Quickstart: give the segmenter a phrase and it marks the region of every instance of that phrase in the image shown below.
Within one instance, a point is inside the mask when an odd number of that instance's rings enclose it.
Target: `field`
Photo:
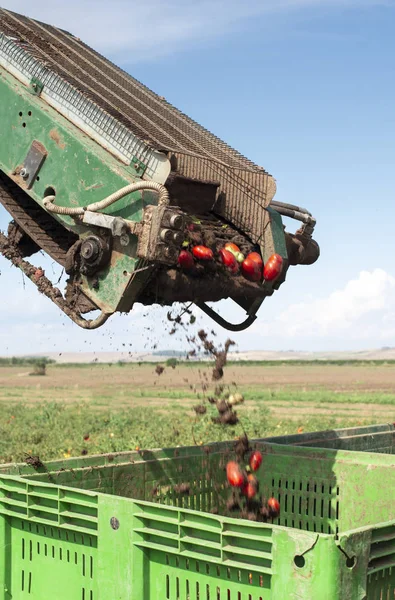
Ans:
[[[257,363],[231,364],[226,367],[223,382],[232,390],[237,387],[245,396],[245,404],[238,408],[242,425],[226,427],[212,424],[210,406],[206,415],[196,417],[193,407],[213,392],[210,367],[206,364],[180,364],[174,369],[168,366],[160,376],[156,373],[154,364],[72,365],[48,365],[46,376],[31,376],[32,367],[21,365],[0,367],[0,401],[2,405],[2,418],[0,424],[0,458],[1,462],[23,460],[26,454],[38,454],[42,459],[153,447],[174,446],[235,438],[245,429],[249,436],[259,437],[367,424],[391,422],[395,421],[395,364],[361,363],[347,364],[299,363],[295,364]]]

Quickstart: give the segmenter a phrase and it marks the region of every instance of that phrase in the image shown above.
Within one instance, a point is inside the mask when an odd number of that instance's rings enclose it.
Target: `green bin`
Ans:
[[[258,472],[262,491],[267,496],[275,495],[281,502],[281,517],[269,523],[258,523],[228,516],[224,505],[230,490],[226,486],[224,466],[233,453],[233,442],[213,444],[207,446],[143,451],[48,462],[44,465],[3,465],[0,470],[0,530],[2,553],[0,575],[0,598],[19,600],[173,600],[393,600],[395,596],[395,430],[392,424],[377,427],[256,440],[251,443],[263,452],[263,464]],[[182,482],[190,484],[189,494],[181,494],[173,489]]]

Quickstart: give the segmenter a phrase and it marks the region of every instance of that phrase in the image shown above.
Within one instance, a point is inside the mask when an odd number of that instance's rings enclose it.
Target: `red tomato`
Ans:
[[[259,468],[262,462],[262,456],[261,452],[257,451],[254,451],[251,455],[249,460],[249,464],[252,471],[257,471]]]
[[[249,258],[258,264],[261,270],[263,267],[263,261],[261,255],[257,252],[252,252],[247,255],[247,258]]]
[[[240,249],[236,244],[229,242],[225,245],[225,249],[230,252],[234,255],[238,263],[242,263],[244,259],[244,255],[241,253]]]
[[[231,252],[233,253],[231,254],[236,254],[241,252],[239,247],[236,244],[229,242],[225,244],[225,249]]]
[[[199,245],[192,248],[192,252],[194,257],[200,260],[204,260],[207,261],[212,260],[214,256],[212,251],[211,249],[207,247],[202,245]]]
[[[221,249],[219,252],[222,262],[232,273],[237,273],[238,269],[238,264],[236,259],[234,255],[229,251],[225,249]]]
[[[242,273],[246,279],[253,281],[259,281],[261,278],[262,267],[249,257],[247,257],[242,263],[241,267]]]
[[[251,499],[255,497],[258,492],[259,485],[257,479],[254,475],[250,474],[249,474],[247,478],[247,483],[246,481],[242,487],[241,492],[241,493],[249,499]]]
[[[239,465],[235,461],[231,461],[227,463],[226,469],[227,479],[230,485],[234,487],[242,487],[245,482],[245,476]]]
[[[280,512],[280,504],[276,498],[272,497],[267,502],[267,503],[271,516],[278,516]]]
[[[185,269],[189,269],[193,267],[194,263],[193,257],[191,253],[189,251],[185,250],[181,250],[181,251],[178,258],[178,263],[181,267]]]
[[[281,273],[283,266],[283,260],[281,256],[277,254],[273,254],[268,260],[265,265],[263,271],[263,276],[266,281],[273,281],[278,278]]]

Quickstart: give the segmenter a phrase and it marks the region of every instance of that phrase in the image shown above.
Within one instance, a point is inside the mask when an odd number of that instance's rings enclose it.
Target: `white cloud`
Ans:
[[[306,297],[305,301],[290,304],[277,314],[279,303],[273,296],[262,308],[255,324],[243,333],[230,335],[237,343],[241,350],[284,350],[290,348],[297,350],[359,350],[393,344],[395,337],[395,277],[380,268],[369,272],[363,271],[343,287],[325,296],[316,298]],[[45,298],[40,295],[29,281],[23,289],[19,272],[14,268],[3,280],[5,274],[2,268],[1,285],[10,290],[7,301],[0,303],[0,354],[18,354],[38,352],[119,351],[151,351],[156,344],[159,349],[185,350],[188,346],[183,331],[169,338],[167,334],[171,326],[166,317],[167,308],[135,306],[131,314],[112,317],[104,327],[92,332],[82,330],[75,325]],[[209,331],[214,328],[217,333],[217,342],[223,342],[229,335],[196,309],[198,320],[195,329],[187,331],[191,336],[199,326]],[[238,321],[238,311],[223,302],[213,307],[232,322]],[[288,282],[286,298],[294,297],[297,290],[292,293],[292,283]]]
[[[263,15],[268,15],[264,24],[272,34],[274,16],[307,9],[346,7],[362,7],[378,5],[393,6],[393,0],[251,0],[245,4],[237,0],[146,0],[142,3],[135,0],[114,0],[110,3],[106,0],[78,0],[59,1],[37,0],[33,3],[22,0],[2,0],[3,7],[58,26],[80,37],[88,44],[103,52],[117,57],[117,62],[130,63],[166,55],[197,43],[204,44],[208,39],[228,36],[235,30],[244,29],[247,20]]]
[[[253,326],[253,330],[263,337],[272,336],[278,336],[291,340],[299,339],[302,344],[305,338],[321,338],[323,347],[328,339],[343,339],[345,345],[356,340],[376,341],[381,340],[392,340],[395,334],[395,278],[381,269],[376,269],[372,272],[362,271],[357,278],[349,281],[344,288],[332,292],[329,296],[300,302],[289,306],[269,323],[258,323]]]

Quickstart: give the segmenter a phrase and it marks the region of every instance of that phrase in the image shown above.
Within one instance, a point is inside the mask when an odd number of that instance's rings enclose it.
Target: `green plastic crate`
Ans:
[[[229,492],[225,484],[224,465],[231,455],[233,443],[225,443],[198,447],[116,454],[51,462],[35,469],[29,465],[3,465],[0,471],[0,535],[2,551],[0,575],[0,598],[18,600],[191,600],[392,600],[395,595],[395,457],[388,453],[352,451],[287,445],[287,438],[280,438],[281,444],[260,440],[252,442],[265,454],[259,475],[263,493],[279,497],[282,515],[273,523],[261,524],[209,512],[221,509]],[[191,483],[191,494],[187,496],[175,493],[173,486],[184,482]],[[378,449],[377,439],[384,431],[370,432],[372,447]],[[384,426],[390,437],[394,435],[389,426]],[[331,431],[333,445],[336,437]]]
[[[367,452],[374,452],[391,454],[395,454],[395,423],[378,425],[312,432],[307,433],[265,438],[266,441],[281,444],[348,450]]]

